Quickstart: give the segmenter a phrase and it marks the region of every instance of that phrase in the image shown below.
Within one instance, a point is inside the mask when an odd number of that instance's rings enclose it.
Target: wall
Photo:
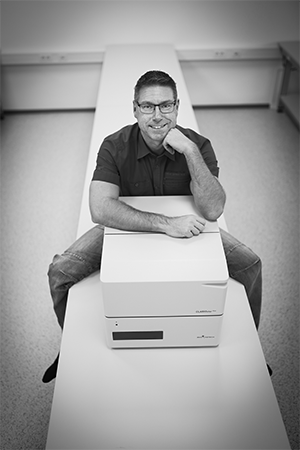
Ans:
[[[71,1],[67,0],[19,1],[3,0],[2,5],[2,43],[4,52],[63,51],[99,51],[109,44],[127,43],[170,42],[177,48],[261,47],[274,44],[279,40],[290,40],[298,37],[299,9],[298,1],[210,1],[168,1],[164,0],[152,1],[116,1],[112,0],[104,1]]]
[[[192,103],[205,105],[220,104],[271,103],[280,68],[280,59],[253,60],[237,58],[230,60],[222,54],[222,50],[273,49],[278,41],[299,39],[299,1],[227,1],[151,0],[129,1],[125,0],[89,1],[50,0],[36,1],[8,1],[2,1],[3,95],[4,109],[23,109],[93,107],[101,73],[101,61],[97,60],[97,55],[104,51],[107,45],[123,43],[149,43],[172,42],[177,51],[198,49],[214,51],[214,58],[180,61],[186,78]],[[93,61],[70,64],[73,55],[96,54]],[[30,54],[38,58],[35,64],[30,64]],[[15,57],[14,64],[9,63],[11,55]]]

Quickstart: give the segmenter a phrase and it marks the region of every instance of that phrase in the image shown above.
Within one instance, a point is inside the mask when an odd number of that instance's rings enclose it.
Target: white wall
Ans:
[[[161,0],[118,1],[60,0],[17,1],[3,0],[2,5],[2,41],[3,57],[12,54],[25,54],[67,53],[97,52],[105,50],[106,45],[124,43],[172,43],[176,49],[256,49],[274,47],[278,41],[299,40],[299,1],[258,1],[236,0],[181,1]],[[6,66],[3,70],[3,104],[6,109],[49,107],[74,107],[78,96],[78,107],[92,107],[101,72],[101,66],[43,66]],[[258,63],[242,65],[236,62],[223,64],[219,61],[209,65],[196,61],[182,64],[184,74],[187,79],[192,102],[196,104],[225,104],[229,101],[235,103],[270,103],[280,61],[273,61],[254,67]]]
[[[61,51],[97,51],[104,48],[108,44],[131,43],[148,43],[170,42],[177,48],[259,47],[273,44],[280,40],[291,40],[299,38],[299,1],[229,1],[225,0],[191,1],[170,1],[166,0],[148,1],[109,0],[105,1],[47,0],[30,1],[26,0],[19,1],[3,0],[2,5],[2,43],[4,52]]]

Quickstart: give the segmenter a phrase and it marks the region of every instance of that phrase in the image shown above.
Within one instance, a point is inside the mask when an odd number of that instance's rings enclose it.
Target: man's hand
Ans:
[[[185,215],[183,216],[173,217],[169,217],[167,221],[167,225],[165,229],[165,233],[171,237],[180,238],[190,238],[198,235],[204,230],[206,222],[204,218],[194,215]]]
[[[163,146],[167,149],[166,150],[173,154],[174,150],[180,153],[183,153],[194,145],[195,144],[180,131],[176,128],[172,128],[168,133],[165,138],[163,142]]]

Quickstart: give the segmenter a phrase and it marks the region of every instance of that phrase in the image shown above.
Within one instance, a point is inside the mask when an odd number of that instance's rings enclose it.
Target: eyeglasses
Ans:
[[[148,103],[144,103],[140,104],[137,101],[136,103],[139,107],[141,112],[144,114],[153,114],[155,110],[156,107],[158,107],[161,113],[164,114],[172,113],[173,112],[175,107],[176,101],[172,101],[174,102],[166,102],[159,104]]]

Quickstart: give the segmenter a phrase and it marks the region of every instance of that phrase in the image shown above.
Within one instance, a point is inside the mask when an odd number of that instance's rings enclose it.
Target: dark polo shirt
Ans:
[[[98,152],[96,167],[93,176],[93,180],[103,181],[115,184],[120,187],[120,195],[127,196],[185,195],[191,195],[190,186],[191,179],[185,156],[177,152],[172,155],[166,150],[159,156],[153,154],[145,142],[140,132],[139,126],[136,122],[135,124],[126,126],[113,134],[105,138]],[[192,130],[176,126],[180,131],[197,145],[207,166],[213,175],[218,177],[219,170],[217,161],[212,147],[210,141]]]

